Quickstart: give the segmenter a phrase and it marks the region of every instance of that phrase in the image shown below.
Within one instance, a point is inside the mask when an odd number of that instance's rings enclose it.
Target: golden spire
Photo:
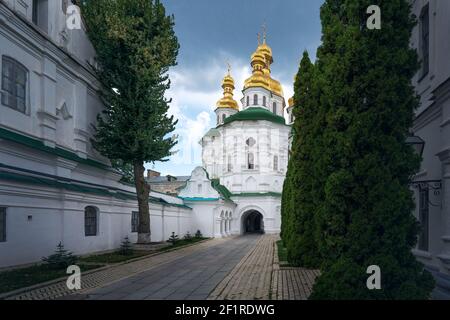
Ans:
[[[266,34],[267,36],[266,31],[267,31],[266,24],[266,23],[265,20],[262,26],[263,38],[263,44],[267,43],[266,42]]]
[[[217,108],[231,108],[237,110],[239,110],[238,104],[233,98],[233,92],[235,88],[234,81],[234,80],[231,75],[231,66],[227,60],[227,67],[228,71],[222,82],[223,94],[223,98],[219,100],[216,104]]]
[[[271,71],[270,67],[273,62],[272,49],[268,46],[266,42],[267,34],[265,22],[262,27],[263,43],[261,43],[260,38],[260,33],[258,33],[258,47],[251,57],[251,65],[253,69],[252,76],[246,80],[244,86],[244,90],[251,87],[261,87],[266,89],[270,91],[279,96],[283,97],[283,91],[280,83],[276,80],[271,77]]]

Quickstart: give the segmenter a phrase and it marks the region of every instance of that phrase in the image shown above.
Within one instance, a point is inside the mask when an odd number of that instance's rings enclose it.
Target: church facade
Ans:
[[[201,140],[203,166],[195,169],[186,185],[179,195],[189,207],[193,207],[194,223],[200,225],[207,236],[221,237],[252,232],[279,233],[281,224],[281,193],[287,169],[291,128],[286,122],[284,116],[286,105],[281,84],[271,76],[271,66],[273,62],[272,50],[263,39],[251,57],[252,76],[245,81],[240,105],[234,98],[235,84],[229,70],[222,83],[223,97],[217,103],[216,114],[217,118],[216,127],[210,129]]]
[[[0,123],[0,268],[39,262],[41,257],[51,255],[59,243],[77,255],[113,250],[127,237],[133,242],[137,240],[138,208],[134,187],[121,183],[121,175],[90,145],[93,135],[92,126],[103,106],[97,94],[98,84],[90,65],[94,63],[95,52],[87,37],[83,24],[81,30],[68,30],[66,24],[68,1],[0,0],[0,72],[1,76]],[[283,117],[285,105],[281,84],[271,77],[270,67],[273,62],[271,48],[263,41],[252,56],[253,75],[245,82],[241,107],[233,97],[234,81],[229,73],[223,80],[224,97],[216,104],[217,125],[205,134],[201,142],[203,149],[203,165],[193,171],[191,176],[183,178],[169,194],[152,190],[150,197],[150,213],[152,241],[166,241],[173,232],[181,237],[199,231],[207,237],[223,237],[251,232],[279,233],[281,223],[280,212],[281,193],[288,160],[288,142],[290,130]],[[162,189],[172,180],[161,179]]]

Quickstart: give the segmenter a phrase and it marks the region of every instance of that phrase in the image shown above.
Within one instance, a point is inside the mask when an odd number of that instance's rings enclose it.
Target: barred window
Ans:
[[[131,221],[132,231],[133,233],[138,232],[139,218],[139,212],[132,212]]]
[[[278,171],[278,156],[274,156],[274,158],[273,167],[274,171]]]
[[[2,104],[23,113],[27,112],[26,111],[26,89],[27,85],[28,71],[25,67],[15,60],[11,58],[4,56],[2,59],[2,85],[1,100]]]
[[[85,236],[96,236],[98,231],[98,211],[95,207],[89,206],[85,208]]]
[[[231,156],[228,156],[228,160],[227,169],[228,172],[232,172],[232,160]]]
[[[6,208],[0,208],[0,242],[6,242]]]
[[[424,251],[429,251],[429,191],[428,187],[421,187],[419,191],[419,220],[421,227],[418,244],[418,249]]]

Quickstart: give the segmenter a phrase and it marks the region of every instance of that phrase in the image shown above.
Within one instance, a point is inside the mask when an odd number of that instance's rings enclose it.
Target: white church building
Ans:
[[[137,237],[137,203],[134,187],[120,183],[121,175],[112,168],[109,161],[94,150],[90,142],[93,135],[92,126],[103,107],[97,94],[98,84],[90,67],[94,62],[95,52],[86,35],[83,24],[81,30],[69,30],[66,25],[67,9],[72,1],[22,0],[0,0],[0,236],[0,268],[37,262],[43,257],[52,254],[60,241],[66,248],[78,255],[116,249],[127,235],[134,242]],[[283,117],[285,104],[280,83],[271,78],[270,67],[273,61],[271,50],[264,41],[252,56],[253,74],[245,83],[241,108],[233,98],[234,82],[228,73],[223,82],[224,96],[217,104],[217,126],[209,131],[201,141],[203,149],[203,166],[195,169],[183,190],[176,196],[152,191],[150,195],[150,213],[152,241],[166,241],[173,232],[182,237],[187,233],[194,234],[198,229],[207,237],[223,237],[251,232],[279,233],[281,193],[288,160],[288,141],[290,130]]]
[[[252,76],[244,82],[242,108],[233,97],[234,81],[229,72],[222,81],[223,98],[218,101],[215,112],[217,116],[217,126],[209,130],[201,140],[203,166],[195,169],[185,188],[181,190],[179,195],[189,207],[193,208],[194,224],[202,227],[208,235],[218,237],[243,234],[249,232],[279,233],[281,222],[281,193],[286,173],[289,154],[289,140],[291,129],[284,119],[285,101],[280,83],[271,77],[272,51],[264,39],[251,58]]]

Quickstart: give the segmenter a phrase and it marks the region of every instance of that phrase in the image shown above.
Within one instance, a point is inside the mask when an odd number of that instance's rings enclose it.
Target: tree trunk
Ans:
[[[145,180],[144,175],[145,168],[144,167],[143,161],[135,161],[133,165],[134,167],[134,173],[136,190],[138,202],[139,212],[138,237],[137,243],[142,244],[147,244],[151,242],[150,216],[149,211],[149,199],[150,187]]]

